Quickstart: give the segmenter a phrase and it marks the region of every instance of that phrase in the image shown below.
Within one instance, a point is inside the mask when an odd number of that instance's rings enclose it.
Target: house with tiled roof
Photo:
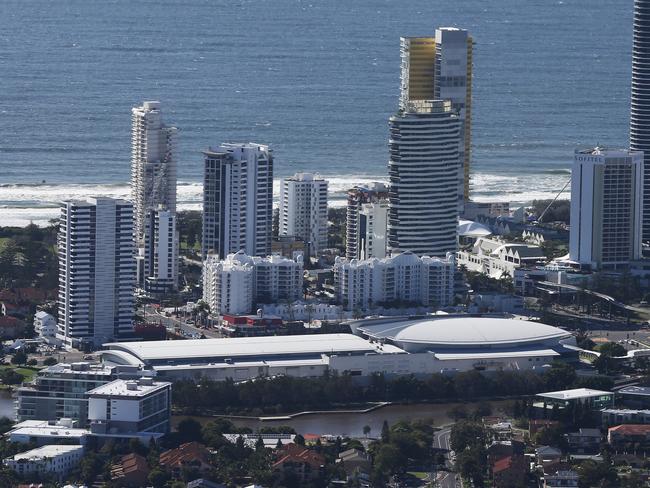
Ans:
[[[494,486],[498,488],[510,488],[518,486],[524,486],[528,469],[527,462],[524,456],[520,455],[513,455],[498,460],[492,464],[490,469]]]
[[[318,478],[322,474],[325,463],[325,459],[322,455],[303,446],[292,443],[284,446],[276,450],[276,460],[272,466],[273,471],[283,477],[289,474],[296,476],[302,483]]]
[[[204,445],[197,442],[190,442],[181,445],[177,448],[166,451],[161,454],[159,460],[160,465],[171,473],[173,477],[178,478],[181,474],[182,468],[194,469],[201,473],[206,472],[212,468],[211,459],[211,454]]]
[[[650,425],[632,424],[625,424],[608,428],[607,442],[616,449],[626,450],[630,450],[646,449],[650,448]]]
[[[147,461],[144,457],[134,453],[131,453],[124,456],[116,463],[111,466],[111,479],[126,486],[135,488],[137,487],[146,486],[150,470]]]
[[[18,318],[13,316],[5,315],[7,316],[0,316],[0,339],[14,339],[22,336],[24,332],[25,326],[24,322]]]

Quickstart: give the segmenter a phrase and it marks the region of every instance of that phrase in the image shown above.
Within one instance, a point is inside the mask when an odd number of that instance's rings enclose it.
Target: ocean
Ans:
[[[387,119],[396,109],[399,92],[399,36],[431,36],[438,25],[468,28],[474,38],[472,197],[478,201],[507,200],[518,203],[555,196],[568,180],[574,148],[599,144],[612,147],[627,146],[633,0],[290,0],[64,0],[1,0],[0,5],[0,225],[43,224],[57,215],[57,201],[95,195],[127,197],[130,166],[130,109],[144,100],[161,100],[166,121],[180,128],[178,151],[179,208],[200,208],[202,149],[227,141],[268,143],[274,150],[277,178],[299,171],[316,171],[330,180],[331,201],[342,204],[345,190],[355,184],[387,179]]]

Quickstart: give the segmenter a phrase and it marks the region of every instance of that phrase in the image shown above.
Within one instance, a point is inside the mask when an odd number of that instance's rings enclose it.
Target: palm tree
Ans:
[[[203,300],[199,300],[195,308],[195,312],[198,316],[201,325],[204,325],[207,318],[210,313],[210,308],[207,302]]]

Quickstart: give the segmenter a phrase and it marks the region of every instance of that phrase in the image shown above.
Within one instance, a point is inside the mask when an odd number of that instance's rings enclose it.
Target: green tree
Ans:
[[[27,361],[27,355],[22,349],[18,349],[14,354],[11,360],[11,363],[17,365],[25,365]]]
[[[164,471],[158,468],[156,468],[149,473],[148,480],[154,488],[164,488],[166,483],[169,479],[169,475]]]
[[[179,442],[184,443],[195,441],[200,442],[202,441],[202,431],[201,424],[195,420],[191,418],[185,418],[178,423],[177,430]]]
[[[456,452],[461,452],[468,448],[476,447],[485,445],[489,439],[489,434],[487,430],[481,423],[472,421],[462,420],[464,421],[457,422],[452,428],[450,436],[450,448]]]
[[[13,385],[20,384],[24,380],[24,376],[12,369],[4,369],[0,371],[0,380],[3,384],[8,385]]]
[[[456,466],[459,472],[464,479],[471,480],[474,487],[480,487],[484,485],[483,481],[486,470],[487,460],[486,452],[484,446],[475,446],[458,453],[456,459]]]
[[[48,357],[43,361],[43,365],[46,366],[51,366],[57,364],[57,360],[53,357]]]
[[[407,459],[397,446],[390,444],[383,444],[376,453],[374,459],[374,469],[385,475],[405,471]]]

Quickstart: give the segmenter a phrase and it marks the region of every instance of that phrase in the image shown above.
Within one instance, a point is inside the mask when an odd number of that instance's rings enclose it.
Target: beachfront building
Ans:
[[[205,160],[204,173],[202,245],[202,254],[204,259],[211,253],[216,254],[222,259],[229,254],[243,250],[246,254],[254,256],[265,256],[271,253],[273,189],[273,160],[272,153],[268,146],[251,143],[243,144],[231,144],[227,143],[204,151]]]
[[[401,305],[439,307],[447,306],[453,302],[455,260],[453,254],[448,254],[445,258],[419,257],[409,251],[392,257],[380,259],[374,258],[363,260],[348,260],[340,257],[336,259],[334,267],[334,281],[338,301],[347,310],[367,312],[374,306],[392,307]]]
[[[597,147],[593,149],[576,151],[572,170],[571,197],[570,260],[584,267],[595,269],[616,269],[629,266],[630,262],[641,258],[642,229],[644,156],[642,152],[626,150],[608,150]]]
[[[386,215],[382,214],[388,205],[388,187],[383,183],[375,182],[366,186],[357,186],[347,191],[346,222],[346,259],[364,259],[373,257],[382,258],[386,256],[387,246],[387,209]],[[368,225],[372,219],[372,225]]]
[[[460,208],[462,212],[462,202],[469,199],[469,174],[471,154],[471,128],[473,41],[467,30],[450,27],[437,28],[434,37],[401,37],[401,83],[400,106],[401,110],[408,110],[409,102],[428,100],[450,100],[453,108],[460,118],[459,169],[458,173]]]
[[[144,288],[147,293],[155,295],[166,293],[178,289],[179,241],[176,213],[161,206],[157,209],[150,209],[146,212],[145,237],[142,268]]]
[[[319,252],[327,247],[327,201],[328,181],[316,175],[309,173],[296,173],[294,176],[282,179],[280,185],[279,236],[293,236],[302,240],[307,244],[310,256],[317,256]]]
[[[159,101],[145,101],[142,106],[134,107],[132,111],[132,146],[131,169],[131,196],[134,208],[134,227],[136,239],[139,246],[143,244],[145,239],[147,212],[151,209],[155,209],[162,205],[166,209],[172,213],[176,213],[176,198],[177,172],[175,154],[176,137],[178,132],[177,128],[166,125],[163,121],[161,105]]]
[[[95,346],[133,333],[134,298],[133,293],[136,276],[133,236],[133,207],[130,202],[109,198],[91,198],[85,201],[70,201],[62,203],[58,240],[59,266],[59,316],[57,337],[68,347]]]
[[[443,257],[448,253],[455,253],[457,249],[457,230],[458,208],[457,187],[459,167],[459,140],[460,120],[449,101],[418,100],[409,102],[408,106],[390,118],[390,151],[389,170],[390,184],[388,218],[388,248],[391,253],[410,251],[419,256],[432,256]]]
[[[631,151],[643,153],[642,211],[642,241],[650,241],[650,119],[648,115],[650,111],[650,98],[647,93],[647,84],[650,77],[650,51],[648,47],[650,43],[650,0],[634,0],[633,38],[631,98],[630,129],[630,147]]]

